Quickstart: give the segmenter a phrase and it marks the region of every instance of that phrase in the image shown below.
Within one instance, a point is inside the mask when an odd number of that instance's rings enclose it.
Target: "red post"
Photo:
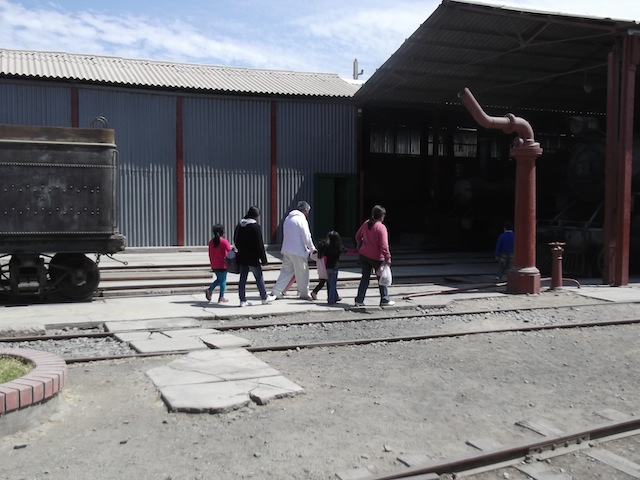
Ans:
[[[562,258],[563,248],[566,244],[562,242],[552,242],[548,244],[551,248],[552,261],[551,268],[552,266],[551,281],[551,290],[558,289],[562,287]]]
[[[516,191],[514,229],[515,236],[514,245],[514,263],[507,275],[507,291],[511,293],[540,293],[540,272],[535,265],[536,257],[536,179],[535,160],[543,152],[538,143],[534,142],[532,138],[524,141],[519,138],[515,140],[517,145],[512,148],[511,153],[516,161]]]

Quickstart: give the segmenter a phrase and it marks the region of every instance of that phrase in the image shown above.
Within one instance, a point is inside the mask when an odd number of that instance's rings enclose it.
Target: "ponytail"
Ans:
[[[217,224],[212,227],[213,238],[213,243],[214,247],[218,247],[220,243],[220,239],[224,234],[224,226],[221,224]]]
[[[368,221],[368,229],[371,230],[376,221],[380,221],[383,216],[386,215],[386,209],[383,207],[379,205],[375,205],[372,210],[371,215]]]

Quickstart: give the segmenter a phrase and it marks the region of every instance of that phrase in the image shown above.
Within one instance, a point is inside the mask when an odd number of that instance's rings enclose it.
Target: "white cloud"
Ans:
[[[63,5],[37,0],[0,0],[0,48],[43,50],[118,56],[154,60],[212,64],[245,67],[308,71],[335,72],[347,78],[351,76],[353,58],[357,58],[367,78],[386,61],[435,9],[442,0],[400,0],[394,3],[383,0],[330,0],[303,2],[296,0],[217,0],[213,4],[208,0],[191,0],[187,3],[159,0],[138,0],[134,3],[118,0],[97,4],[73,0],[66,0]],[[637,0],[617,0],[613,2],[591,2],[567,0],[559,5],[556,1],[540,0],[483,1],[492,4],[551,11],[562,8],[564,13],[625,18],[639,18],[640,14]]]

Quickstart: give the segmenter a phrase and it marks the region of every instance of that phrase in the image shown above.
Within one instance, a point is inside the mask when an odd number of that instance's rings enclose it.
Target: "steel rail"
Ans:
[[[606,303],[584,303],[537,307],[517,307],[505,309],[488,309],[451,312],[421,312],[389,316],[354,317],[310,320],[282,321],[263,323],[245,323],[230,325],[202,325],[201,328],[210,328],[221,331],[253,330],[254,329],[336,323],[365,322],[437,317],[451,317],[467,315],[496,314],[515,312],[550,310],[556,310],[566,308],[605,307],[613,305]],[[132,329],[115,332],[92,332],[92,331],[50,335],[40,335],[0,337],[0,343],[74,339],[79,338],[103,338],[110,337],[116,334],[138,332],[142,331],[152,333],[181,330],[186,330],[191,327],[169,327],[165,328],[158,327],[146,329]],[[575,325],[589,327],[596,326],[593,324],[614,325],[619,322],[634,323],[640,323],[640,319],[635,319],[594,322],[583,324],[564,324],[570,326]],[[534,327],[515,327],[518,328],[562,328],[562,324]],[[614,305],[635,304],[640,303],[635,301],[617,302]],[[218,320],[205,317],[197,319],[203,322],[214,322]],[[272,313],[263,315],[265,317],[273,317]],[[490,333],[496,330],[487,330],[486,333]]]
[[[368,338],[323,342],[315,342],[264,346],[244,347],[248,351],[254,353],[274,351],[282,351],[349,346],[357,346],[378,343],[391,343],[439,339],[491,334],[540,331],[566,329],[589,328],[638,324],[640,319],[636,319],[590,322],[553,325],[534,326],[468,331],[387,337]],[[62,357],[68,363],[73,363],[108,360],[176,355],[188,353],[192,350],[176,350],[141,354],[137,353],[97,357]]]
[[[636,431],[640,429],[640,418],[618,422],[614,422],[549,438],[535,442],[521,444],[450,461],[408,468],[397,472],[366,477],[362,480],[389,480],[415,478],[419,475],[435,474],[440,475],[453,474],[455,478],[464,471],[485,467],[492,465],[524,458],[533,453],[538,453],[542,451],[572,444],[580,444],[590,440],[602,439],[623,433]]]

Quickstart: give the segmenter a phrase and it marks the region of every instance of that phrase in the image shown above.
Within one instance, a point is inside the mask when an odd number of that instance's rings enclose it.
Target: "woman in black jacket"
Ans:
[[[253,272],[263,305],[274,301],[276,297],[267,294],[264,281],[261,265],[267,265],[267,259],[260,225],[258,223],[260,212],[259,207],[253,206],[249,208],[247,213],[235,228],[234,237],[234,243],[237,250],[237,262],[239,266],[239,288],[240,307],[244,307],[250,305],[246,298],[246,284],[249,271]]]

